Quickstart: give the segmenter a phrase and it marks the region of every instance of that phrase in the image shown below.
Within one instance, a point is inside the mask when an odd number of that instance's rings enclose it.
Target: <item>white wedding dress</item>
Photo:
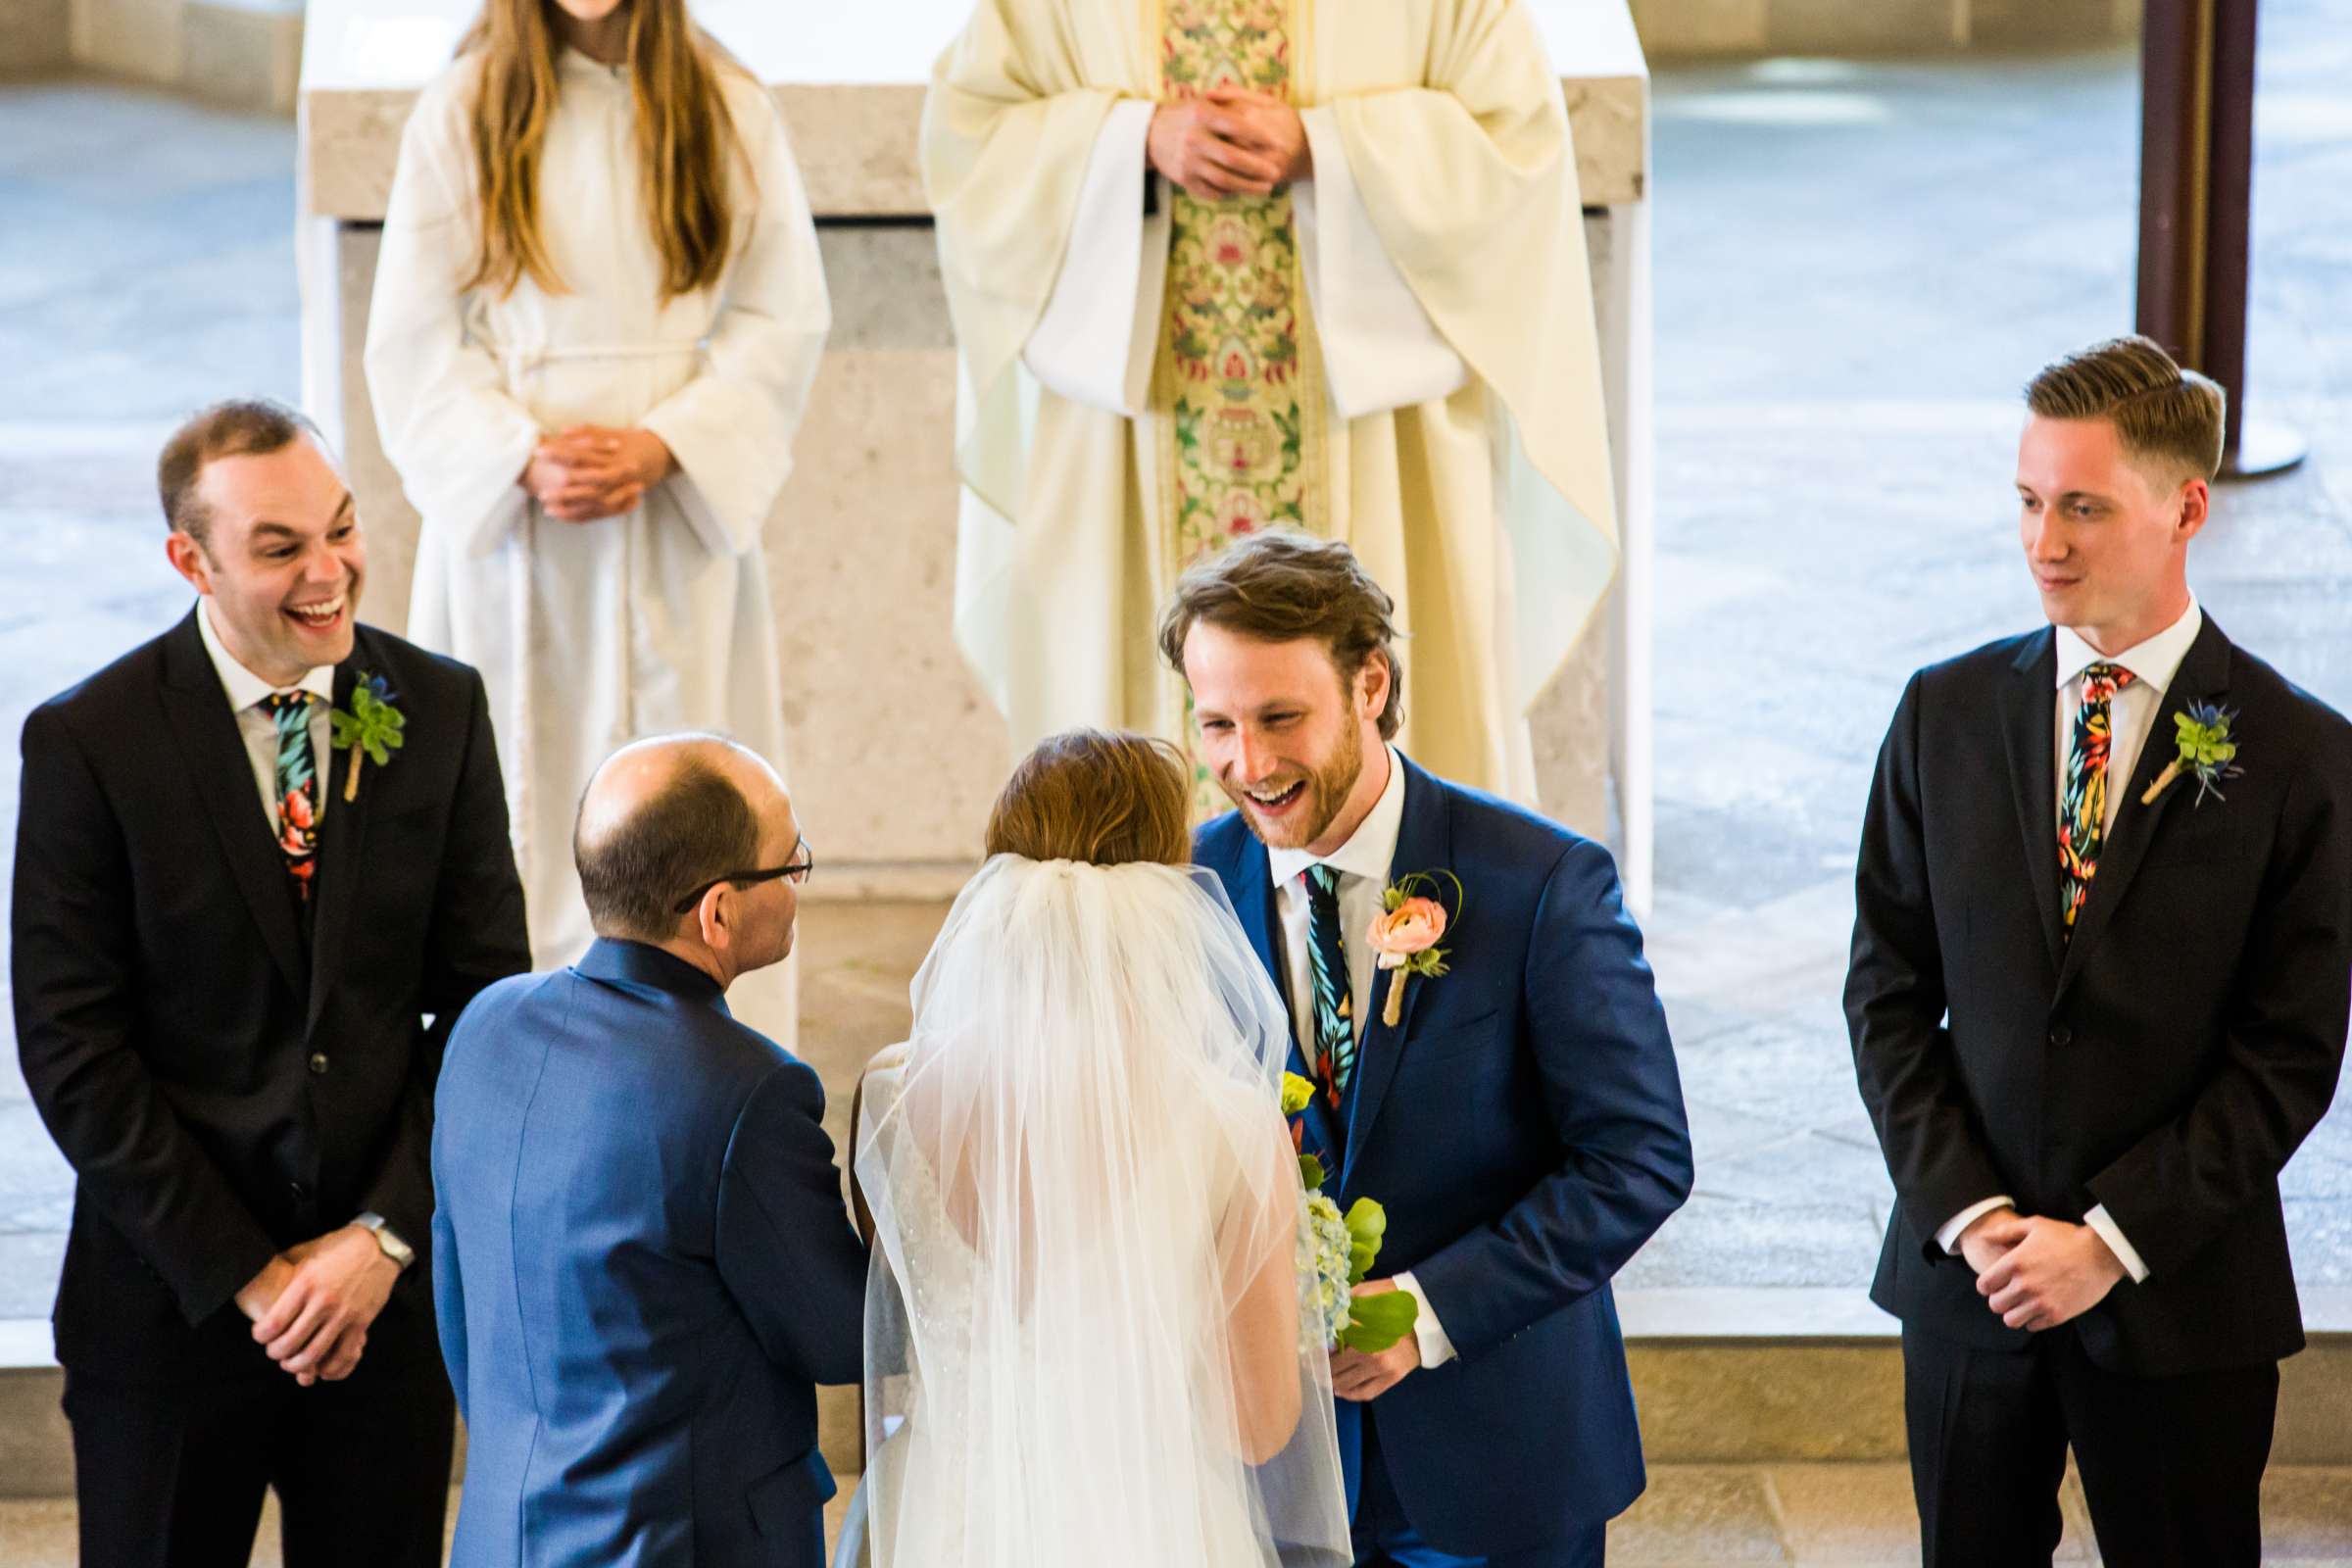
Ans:
[[[1295,1255],[1300,1186],[1278,1098],[1289,1034],[1281,1004],[1212,879],[1163,866],[1102,867],[999,857],[965,889],[913,987],[915,1017],[902,1071],[869,1083],[856,1152],[858,1178],[877,1223],[866,1335],[869,1539],[873,1568],[1189,1568],[1350,1562],[1325,1355],[1300,1338]]]

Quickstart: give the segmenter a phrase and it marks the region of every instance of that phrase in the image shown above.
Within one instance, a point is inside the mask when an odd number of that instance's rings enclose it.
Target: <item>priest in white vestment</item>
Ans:
[[[1581,637],[1616,567],[1615,523],[1595,328],[1573,153],[1560,84],[1521,0],[1395,0],[1373,8],[1287,0],[985,0],[937,66],[924,112],[921,158],[959,351],[957,634],[966,657],[1010,722],[1016,749],[1072,724],[1120,725],[1190,742],[1184,689],[1154,662],[1157,608],[1183,565],[1247,531],[1284,525],[1346,541],[1397,602],[1413,694],[1400,743],[1437,773],[1532,803],[1535,785],[1524,714]],[[1225,804],[1196,766],[1199,799]]]
[[[829,305],[810,213],[780,118],[764,88],[730,64],[717,73],[736,144],[735,239],[718,284],[668,297],[638,173],[631,82],[625,70],[565,47],[556,62],[559,91],[541,154],[539,224],[561,292],[523,275],[509,292],[463,286],[479,255],[481,217],[468,112],[479,57],[467,54],[426,89],[407,125],[385,223],[365,358],[382,443],[421,518],[409,636],[478,666],[488,686],[507,777],[536,968],[574,961],[592,939],[570,854],[574,810],[595,765],[626,740],[684,728],[721,731],[782,769],[785,737],[777,644],[761,537],[791,467],[790,451],[829,326]],[[675,464],[622,514],[575,522],[553,515],[519,481],[545,440],[579,425],[653,432]],[[758,1008],[757,1026],[790,1046],[789,977]]]

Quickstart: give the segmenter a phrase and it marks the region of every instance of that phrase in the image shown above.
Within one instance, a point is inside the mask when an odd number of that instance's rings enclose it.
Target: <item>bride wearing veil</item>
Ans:
[[[914,1026],[895,1068],[870,1075],[856,1139],[855,1178],[875,1229],[865,1348],[870,1548],[875,1568],[1224,1568],[1275,1563],[1344,1568],[1350,1560],[1325,1349],[1302,1326],[1296,1260],[1302,1191],[1278,1097],[1290,1033],[1285,1011],[1214,881],[1190,872],[1185,773],[1171,749],[1140,737],[1080,731],[1047,740],[1013,774],[989,824],[989,861],[959,897],[913,986]]]

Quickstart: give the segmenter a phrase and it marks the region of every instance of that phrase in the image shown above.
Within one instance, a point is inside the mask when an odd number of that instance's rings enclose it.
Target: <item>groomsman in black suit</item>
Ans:
[[[2231,1568],[2261,1561],[2260,1486],[2273,1435],[2280,1360],[2304,1345],[2277,1177],[2330,1102],[2342,1060],[2352,990],[2352,725],[2226,637],[2188,591],[2185,551],[2206,520],[2223,435],[2223,392],[2141,337],[2102,343],[2049,367],[2031,383],[2017,476],[2025,552],[2051,625],[1919,671],[1906,689],[1881,755],[1862,840],[1846,1008],[1861,1088],[1898,1195],[1872,1298],[1902,1320],[1910,1448],[1927,1568],[2046,1566],[2062,1531],[2056,1493],[2071,1445],[2106,1563]]]
[[[433,1207],[427,1149],[435,1078],[448,1026],[482,986],[528,967],[522,903],[483,688],[474,671],[356,622],[367,557],[349,492],[310,422],[273,403],[208,408],[172,436],[158,466],[171,559],[201,599],[178,625],[33,711],[26,722],[12,910],[14,1009],[24,1078],[78,1185],[53,1325],[76,1456],[81,1561],[92,1566],[244,1563],[268,1488],[279,1493],[288,1565],[439,1564],[453,1439],[452,1397],[438,1359],[425,1252]]]

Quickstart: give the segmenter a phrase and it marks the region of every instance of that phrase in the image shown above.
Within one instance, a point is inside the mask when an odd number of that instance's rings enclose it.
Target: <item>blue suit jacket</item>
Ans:
[[[433,1145],[435,1287],[444,1358],[468,1426],[469,1451],[453,1559],[456,1568],[572,1564],[821,1567],[821,1506],[835,1487],[818,1451],[814,1385],[859,1379],[865,1257],[846,1217],[815,1072],[729,1015],[714,982],[653,947],[602,940],[573,969],[506,981],[484,991],[457,1023],[439,1084]]]
[[[1411,1374],[1371,1405],[1396,1492],[1411,1524],[1434,1547],[1468,1556],[1534,1549],[1620,1513],[1644,1487],[1639,1431],[1609,1280],[1688,1196],[1693,1174],[1688,1130],[1667,1025],[1607,851],[1523,809],[1436,778],[1407,760],[1404,806],[1392,876],[1444,868],[1460,877],[1467,905],[1446,936],[1449,972],[1409,981],[1396,1029],[1369,1006],[1346,1115],[1315,1129],[1331,1144],[1344,1140],[1341,1203],[1368,1195],[1385,1204],[1390,1222],[1377,1273],[1413,1271],[1459,1357]],[[1287,990],[1267,853],[1235,813],[1200,828],[1194,858],[1220,877],[1254,948]]]

